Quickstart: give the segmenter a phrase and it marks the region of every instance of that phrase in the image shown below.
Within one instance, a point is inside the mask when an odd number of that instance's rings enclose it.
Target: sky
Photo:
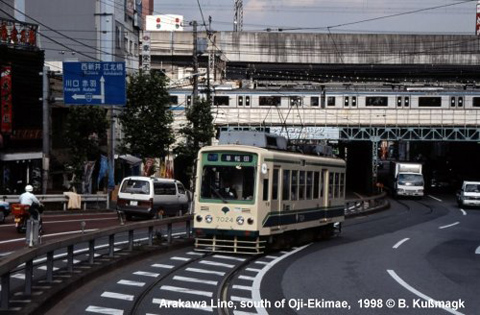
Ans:
[[[342,33],[397,33],[456,34],[471,35],[475,34],[475,24],[476,0],[243,0],[243,31],[276,31],[280,29],[285,32]],[[232,31],[234,16],[234,0],[155,0],[154,14],[176,14],[183,15],[186,22],[195,20],[200,24],[207,24],[210,16],[212,20],[211,27],[213,31]],[[187,24],[185,30],[189,30]]]

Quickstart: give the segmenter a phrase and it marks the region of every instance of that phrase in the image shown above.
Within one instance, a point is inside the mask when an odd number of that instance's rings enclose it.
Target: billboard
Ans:
[[[183,31],[183,23],[184,19],[182,15],[167,14],[163,15],[146,15],[146,31]]]

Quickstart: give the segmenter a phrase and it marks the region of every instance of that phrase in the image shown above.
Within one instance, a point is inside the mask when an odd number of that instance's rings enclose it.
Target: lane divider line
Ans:
[[[409,240],[411,239],[409,238],[405,238],[401,240],[395,244],[392,248],[396,249],[402,245],[404,243]]]
[[[444,229],[452,227],[461,223],[457,221],[457,222],[447,225],[443,226],[440,226],[439,229]]]

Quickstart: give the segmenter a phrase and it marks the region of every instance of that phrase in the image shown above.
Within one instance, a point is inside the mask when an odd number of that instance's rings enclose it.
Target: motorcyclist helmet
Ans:
[[[32,185],[28,185],[25,187],[25,191],[28,192],[32,192],[33,190],[33,186]]]

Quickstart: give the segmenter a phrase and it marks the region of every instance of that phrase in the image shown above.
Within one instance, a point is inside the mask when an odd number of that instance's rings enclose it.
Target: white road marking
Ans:
[[[232,260],[240,261],[242,262],[246,260],[243,258],[235,257],[224,255],[219,255],[217,254],[212,256],[215,258],[227,259]]]
[[[408,241],[410,238],[405,238],[395,244],[393,247],[395,249],[396,249],[401,246],[404,242]]]
[[[169,258],[172,260],[187,261],[191,260],[191,258],[181,257],[176,256]]]
[[[278,256],[268,255],[264,257],[270,259],[274,259],[278,258]]]
[[[162,268],[171,269],[175,267],[173,265],[161,264],[155,264],[151,265],[153,267],[158,268]]]
[[[467,215],[467,213],[464,209],[460,209],[460,210],[462,213],[462,215]]]
[[[480,254],[480,246],[478,247],[477,248],[475,252],[475,254]]]
[[[252,291],[254,289],[250,286],[236,285],[232,285],[232,289],[244,290],[248,291]]]
[[[132,274],[143,276],[152,277],[157,277],[161,274],[157,273],[147,272],[141,271],[137,271]]]
[[[112,292],[104,291],[106,292],[102,293],[101,297],[111,298],[116,299],[129,301],[133,301],[134,300],[134,296],[132,295],[123,294]]]
[[[143,287],[145,284],[145,282],[132,281],[128,280],[121,280],[116,283],[123,285],[132,286]]]
[[[197,252],[189,251],[191,252],[187,252],[186,254],[191,255],[203,256],[206,254]]]
[[[231,296],[231,300],[233,301],[240,302],[244,301],[245,302],[252,301],[252,299],[251,298],[241,297],[235,296]]]
[[[269,263],[270,262],[260,261],[255,261],[256,264],[268,265]]]
[[[102,314],[113,315],[122,315],[124,314],[124,310],[109,308],[94,306],[90,306],[84,311],[89,312]]]
[[[436,302],[436,300],[435,300],[412,287],[397,275],[394,270],[387,270],[387,271],[392,278],[398,283],[406,289],[412,293],[423,299],[427,301],[431,301]],[[463,315],[463,313],[458,312],[452,309],[445,307],[441,309],[443,309],[448,312],[457,315]]]
[[[251,268],[247,268],[244,270],[254,272],[260,272],[261,270],[262,269]]]
[[[239,279],[246,280],[254,281],[255,279],[255,277],[246,276],[242,275],[241,276],[240,274]]]
[[[42,235],[42,237],[48,237],[65,235],[82,233],[81,229],[77,231],[72,231],[59,233],[49,234]],[[1,240],[0,244],[10,243],[22,241],[23,242],[25,241],[25,237],[21,238],[13,239],[2,241]],[[85,232],[89,232],[96,231],[99,229],[92,229],[88,230],[85,230]]]
[[[457,222],[447,225],[443,226],[440,226],[439,229],[445,229],[451,227],[452,227],[459,224],[460,222],[457,221]]]
[[[235,315],[259,315],[256,313],[254,313],[242,311],[234,310],[233,313]]]
[[[201,283],[209,285],[214,285],[215,287],[218,283],[218,281],[207,280],[203,279],[187,277],[179,276],[174,276],[173,279],[174,280],[187,282],[196,283]]]
[[[429,197],[437,201],[442,202],[442,200],[431,195],[426,195]]]
[[[253,285],[252,298],[253,301],[262,301],[260,293],[260,285],[265,274],[276,264],[282,260],[302,250],[311,245],[312,244],[308,244],[290,251],[274,260],[264,267],[254,279]],[[255,306],[256,311],[260,315],[268,315],[267,311],[259,306]]]
[[[217,262],[213,261],[205,260],[203,260],[199,262],[201,264],[217,266],[219,267],[232,268],[234,267],[234,265],[222,263]]]
[[[213,296],[213,292],[203,291],[190,289],[188,288],[178,287],[165,285],[160,287],[160,291],[161,290],[176,292],[189,294],[196,295],[211,297]]]
[[[159,304],[159,308],[160,306],[164,307],[167,305],[176,305],[178,304],[178,300],[172,300],[160,299],[154,298],[152,301],[153,304]],[[199,301],[192,301],[190,309],[202,310],[210,312],[213,312],[213,308],[211,307],[204,307],[200,306],[203,304]],[[194,303],[197,302],[199,303]]]
[[[225,274],[225,272],[217,271],[208,270],[204,269],[194,268],[187,268],[186,271],[188,271],[198,273],[208,274],[212,274],[220,276],[224,276]]]

